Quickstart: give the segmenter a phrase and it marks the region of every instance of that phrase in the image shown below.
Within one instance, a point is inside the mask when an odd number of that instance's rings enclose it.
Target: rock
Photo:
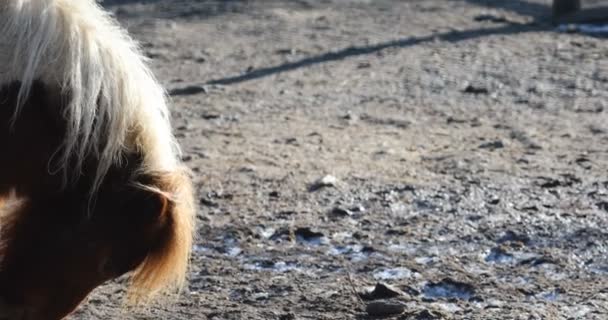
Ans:
[[[267,238],[273,241],[292,241],[294,236],[292,234],[289,229],[278,229],[280,230],[276,230]]]
[[[324,240],[324,234],[320,232],[313,231],[309,228],[305,227],[301,228],[298,228],[294,233],[297,241],[309,244],[316,245],[322,244]]]
[[[475,86],[470,84],[468,85],[467,85],[463,91],[465,93],[478,95],[479,94],[489,94],[489,90],[487,88],[479,86]]]
[[[401,129],[407,129],[411,124],[410,120],[395,118],[388,118],[378,117],[367,114],[360,114],[359,119],[373,125],[388,126],[395,127]]]
[[[494,205],[498,205],[500,202],[500,198],[494,197],[493,197],[488,200],[488,202],[489,204]]]
[[[588,158],[585,156],[580,156],[575,159],[575,163],[584,169],[588,170],[592,168],[592,161]]]
[[[354,212],[365,212],[366,209],[365,208],[363,205],[356,205],[348,209],[349,211]]]
[[[479,146],[480,149],[487,149],[491,151],[498,149],[504,148],[504,144],[501,140],[497,140],[495,141],[487,142],[480,145]]]
[[[357,65],[357,69],[362,69],[371,68],[371,63],[369,62],[362,62]]]
[[[149,50],[145,52],[146,56],[151,59],[157,59],[166,58],[168,53],[162,50]]]
[[[341,218],[348,217],[353,215],[353,212],[347,209],[342,208],[338,207],[334,207],[330,212],[331,216]]]
[[[545,264],[553,264],[558,265],[558,262],[553,259],[549,257],[541,256],[534,256],[522,260],[517,264],[522,265],[537,266]]]
[[[186,95],[192,95],[200,93],[207,93],[207,89],[204,86],[200,85],[188,85],[188,86],[177,88],[175,88],[169,91],[169,95],[173,96]]]
[[[257,292],[259,293],[254,293],[251,298],[254,300],[260,301],[263,300],[267,300],[269,298],[269,294],[266,292]]]
[[[516,233],[516,232],[509,230],[507,230],[497,241],[497,243],[502,244],[509,244],[513,247],[513,243],[518,243],[522,245],[528,245],[531,241],[530,237],[525,234]]]
[[[280,315],[278,318],[280,320],[295,320],[296,318],[295,314],[290,312],[289,313],[285,313]]]
[[[405,304],[400,302],[386,301],[375,301],[367,304],[366,308],[366,312],[371,316],[378,317],[383,317],[401,314],[405,311]]]
[[[603,127],[595,125],[591,124],[593,125],[589,125],[588,128],[589,130],[593,135],[604,134],[607,132]]]
[[[371,291],[364,292],[360,294],[361,298],[365,300],[372,300],[387,299],[396,297],[404,295],[404,293],[398,289],[387,284],[379,282]]]
[[[207,120],[211,120],[218,119],[222,116],[220,114],[211,112],[206,112],[202,114],[201,113],[201,118]]]
[[[599,201],[601,202],[597,202],[596,204],[597,208],[602,210],[608,212],[608,201]]]
[[[297,53],[297,50],[293,48],[288,48],[286,49],[280,49],[275,51],[276,54],[283,55],[293,55]]]
[[[539,176],[538,179],[538,185],[542,188],[547,188],[552,189],[550,188],[565,187],[569,187],[575,184],[579,184],[583,181],[581,179],[572,174],[561,174],[562,180],[549,177]]]
[[[491,14],[481,14],[474,17],[474,21],[479,22],[484,22],[486,21],[494,23],[505,23],[509,21],[504,17],[502,16],[498,16]]]
[[[242,167],[237,170],[242,173],[251,173],[256,172],[256,167],[252,165],[246,165]]]
[[[210,199],[205,198],[201,198],[199,203],[205,206],[215,208],[219,207],[219,204],[215,202]]]
[[[286,144],[293,145],[298,145],[298,142],[296,138],[290,137],[292,138],[289,138],[285,139],[284,143]]]
[[[602,113],[604,110],[604,106],[600,104],[588,105],[584,104],[586,105],[578,106],[574,111],[577,113]]]
[[[547,177],[539,177],[540,182],[539,183],[540,187],[543,188],[555,188],[561,186],[561,182],[559,180]]]
[[[469,119],[465,119],[455,118],[451,116],[450,116],[446,119],[446,123],[449,124],[455,123],[457,124],[461,124],[469,122]]]
[[[331,175],[327,175],[319,179],[310,185],[308,189],[311,192],[313,192],[321,189],[327,187],[334,187],[337,183],[337,178]]]

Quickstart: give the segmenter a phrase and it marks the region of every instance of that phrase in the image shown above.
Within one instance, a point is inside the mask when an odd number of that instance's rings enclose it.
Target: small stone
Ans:
[[[206,112],[202,114],[201,113],[201,118],[207,120],[211,120],[218,119],[222,116],[220,114],[211,112]]]
[[[350,210],[338,207],[334,207],[330,212],[332,216],[337,217],[345,217],[352,216],[353,213]]]
[[[293,55],[297,53],[297,50],[292,48],[288,48],[286,49],[281,49],[274,51],[278,54],[281,55]]]
[[[504,17],[502,16],[498,16],[491,14],[481,14],[474,17],[474,21],[481,22],[486,22],[484,21],[495,23],[504,23],[509,21]]]
[[[598,209],[600,209],[604,211],[608,212],[608,201],[601,201],[597,203],[596,202],[596,207],[597,205]]]
[[[289,313],[285,313],[280,315],[279,318],[279,320],[295,320],[296,318],[295,314],[290,312]]]
[[[252,299],[255,300],[259,301],[261,300],[265,300],[269,298],[269,294],[265,292],[260,292],[252,295]]]
[[[256,171],[256,167],[252,165],[246,165],[240,168],[239,167],[239,172],[246,173],[251,173]]]
[[[487,88],[479,86],[475,86],[470,84],[468,85],[467,85],[463,91],[465,93],[477,95],[480,94],[489,94],[489,90]]]
[[[367,62],[362,62],[357,65],[357,69],[362,69],[371,68],[371,63]]]
[[[285,144],[294,145],[298,145],[298,143],[296,142],[298,142],[296,138],[290,137],[292,138],[289,138],[285,139]]]
[[[309,187],[309,191],[313,192],[326,187],[334,187],[337,183],[337,178],[331,175],[327,175],[312,183]]]
[[[169,91],[169,95],[173,96],[186,95],[192,95],[200,93],[207,93],[207,89],[203,86],[199,85],[188,85],[188,86],[177,88],[175,88]]]
[[[592,168],[592,161],[588,158],[584,156],[579,156],[579,157],[575,159],[575,161],[577,164],[578,165],[584,169],[588,170]]]
[[[324,237],[323,233],[315,231],[312,231],[311,229],[307,227],[302,227],[304,228],[298,228],[295,232],[295,236],[305,242],[315,242],[320,241],[320,239]]]
[[[498,205],[500,202],[500,198],[496,197],[493,197],[488,200],[488,202],[489,204],[494,205]]]
[[[378,282],[372,291],[365,292],[360,294],[361,298],[365,300],[372,300],[387,299],[397,297],[403,295],[402,291],[385,283]]]
[[[219,204],[209,199],[205,198],[201,198],[199,203],[205,206],[215,208],[219,207]]]
[[[352,212],[365,212],[365,207],[361,205],[356,205],[348,209],[349,210]]]
[[[479,148],[482,149],[487,149],[492,151],[498,149],[504,148],[504,144],[501,140],[497,140],[495,141],[487,142],[480,145]]]

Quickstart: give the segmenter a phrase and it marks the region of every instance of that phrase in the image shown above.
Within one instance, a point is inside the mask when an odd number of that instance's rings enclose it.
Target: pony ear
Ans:
[[[134,303],[146,300],[159,293],[172,288],[180,289],[184,286],[193,239],[195,214],[194,195],[188,171],[183,167],[173,172],[167,172],[159,175],[143,185],[156,186],[146,191],[155,193],[155,195],[150,194],[146,197],[156,197],[156,201],[151,201],[146,205],[148,212],[161,212],[156,221],[154,236],[155,240],[152,248],[141,265],[134,272],[132,285],[128,292],[129,302]],[[156,208],[152,209],[152,203],[156,203]]]

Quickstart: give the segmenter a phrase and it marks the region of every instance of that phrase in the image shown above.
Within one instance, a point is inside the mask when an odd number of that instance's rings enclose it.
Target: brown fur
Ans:
[[[17,122],[12,127],[9,121],[19,84],[15,83],[0,89],[0,167],[0,201],[12,191],[21,200],[20,205],[4,208],[0,217],[0,317],[7,312],[19,313],[19,319],[60,319],[74,310],[90,291],[104,282],[133,270],[132,284],[129,294],[130,302],[144,302],[172,284],[180,287],[184,282],[192,242],[193,222],[193,197],[187,170],[151,173],[143,170],[141,155],[136,153],[125,154],[124,165],[113,165],[92,199],[90,195],[97,158],[87,159],[80,178],[65,186],[62,176],[53,172],[53,154],[61,144],[65,133],[65,124],[60,116],[62,107],[67,99],[56,90],[36,83],[22,109]]]

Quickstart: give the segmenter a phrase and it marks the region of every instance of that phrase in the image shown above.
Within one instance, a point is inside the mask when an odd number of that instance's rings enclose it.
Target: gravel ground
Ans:
[[[124,278],[99,288],[70,319],[378,319],[608,319],[608,52],[605,38],[559,32],[549,23],[550,1],[345,0],[153,1],[104,1],[142,44],[160,80],[171,94],[174,125],[195,178],[199,200],[198,233],[187,287],[177,301],[136,310],[123,309]]]

